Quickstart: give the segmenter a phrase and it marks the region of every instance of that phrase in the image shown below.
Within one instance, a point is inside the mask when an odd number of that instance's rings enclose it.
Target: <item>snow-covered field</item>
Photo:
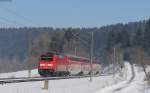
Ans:
[[[132,67],[128,62],[125,62],[125,68],[122,69],[122,73],[118,73],[114,75],[106,75],[98,77],[93,77],[92,82],[88,81],[91,79],[89,78],[72,79],[64,80],[50,80],[49,83],[49,90],[44,90],[43,87],[43,83],[42,81],[38,82],[32,82],[16,83],[0,85],[0,93],[128,93],[132,92],[139,93],[150,93],[150,90],[143,80],[145,76],[143,72],[140,68],[141,67],[133,66],[134,68],[133,70]],[[28,74],[27,71],[21,71],[17,72],[0,74],[0,78],[20,77],[27,77]],[[33,70],[32,72],[32,76],[38,76],[37,71],[38,70]],[[134,74],[133,72],[134,70]]]
[[[0,78],[11,78],[24,77],[28,77],[28,71],[17,71],[19,72],[6,73],[4,73],[0,74]],[[33,69],[35,70],[31,70],[31,76],[35,77],[39,76],[38,71],[37,69]]]
[[[141,67],[139,67],[135,65],[134,64],[132,69],[132,66],[130,64],[126,63],[124,64],[126,65],[123,71],[124,77],[126,78],[125,80],[113,85],[111,85],[99,90],[99,91],[93,93],[134,93],[132,92],[137,93],[150,93],[150,86],[147,85],[146,81],[144,81],[145,77],[145,75]],[[126,70],[128,71],[125,71]]]

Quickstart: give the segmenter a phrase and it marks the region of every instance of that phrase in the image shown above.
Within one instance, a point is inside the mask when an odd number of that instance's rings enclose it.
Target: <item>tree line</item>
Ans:
[[[140,64],[139,60],[137,63],[137,57],[141,54],[143,54],[143,58],[140,58],[145,60],[144,63],[149,64],[149,63],[150,62],[146,61],[149,57],[150,53],[150,19],[146,20],[137,22],[130,22],[125,24],[121,23],[99,27],[91,28],[58,28],[44,27],[34,28],[30,27],[30,28],[26,27],[22,28],[0,28],[0,59],[2,60],[6,60],[10,62],[15,59],[18,63],[19,64],[23,64],[27,63],[27,59],[32,56],[32,65],[31,67],[33,68],[37,66],[38,58],[39,55],[50,51],[61,53],[65,53],[80,56],[89,57],[90,41],[90,33],[93,32],[94,34],[94,59],[100,59],[102,64],[108,64],[112,62],[113,55],[114,51],[115,48],[116,52],[116,55],[119,57],[115,59],[118,60],[128,60],[133,62],[131,63],[136,63]],[[32,51],[28,52],[29,48]],[[0,69],[4,69],[2,66]],[[29,36],[29,31],[31,35]],[[29,44],[30,44],[31,47],[29,47]],[[3,63],[1,60],[0,62]]]

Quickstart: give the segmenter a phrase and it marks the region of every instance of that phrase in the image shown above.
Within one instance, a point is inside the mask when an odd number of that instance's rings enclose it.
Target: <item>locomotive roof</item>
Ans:
[[[91,60],[89,58],[83,57],[78,56],[69,54],[63,53],[52,52],[48,52],[45,54],[52,54],[65,56],[76,58],[87,60]],[[96,61],[95,59],[94,61]]]

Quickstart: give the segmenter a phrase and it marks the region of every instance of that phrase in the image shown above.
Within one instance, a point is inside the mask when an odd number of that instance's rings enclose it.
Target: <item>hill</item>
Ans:
[[[141,54],[142,52],[145,57],[145,54],[148,58],[149,57],[150,51],[149,46],[150,48],[150,19],[148,20],[137,22],[130,22],[126,24],[121,23],[105,26],[98,28],[52,28],[48,27],[30,28],[26,27],[22,28],[0,28],[0,63],[3,64],[5,63],[11,70],[7,70],[7,71],[11,71],[13,69],[17,70],[16,65],[20,69],[25,69],[29,68],[27,67],[28,59],[32,58],[32,67],[36,67],[38,59],[38,55],[39,55],[48,51],[52,51],[56,52],[74,54],[81,56],[89,57],[90,41],[90,32],[94,32],[94,58],[96,59],[100,59],[102,64],[107,64],[112,63],[114,59],[113,55],[115,50],[116,56],[115,61],[120,62],[124,60],[129,60],[133,62],[135,62],[135,58]],[[1,67],[1,72],[5,72],[7,68]],[[9,64],[11,63],[11,67]]]

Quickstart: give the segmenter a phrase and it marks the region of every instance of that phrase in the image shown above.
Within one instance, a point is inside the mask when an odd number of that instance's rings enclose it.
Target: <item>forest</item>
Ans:
[[[0,64],[4,64],[6,67],[2,65],[0,65],[0,72],[5,72],[21,70],[31,68],[36,68],[38,64],[38,61],[39,55],[50,51],[60,53],[65,53],[89,58],[91,41],[91,32],[93,32],[93,51],[94,49],[93,54],[94,59],[99,59],[103,65],[107,65],[113,63],[115,59],[116,64],[120,64],[125,60],[132,62],[130,63],[142,64],[144,67],[143,63],[145,64],[149,64],[150,54],[150,19],[141,21],[138,22],[120,23],[109,25],[99,27],[87,28],[71,28],[73,27],[63,28],[41,27],[33,27],[11,28],[0,28]],[[8,68],[10,69],[5,69]]]

